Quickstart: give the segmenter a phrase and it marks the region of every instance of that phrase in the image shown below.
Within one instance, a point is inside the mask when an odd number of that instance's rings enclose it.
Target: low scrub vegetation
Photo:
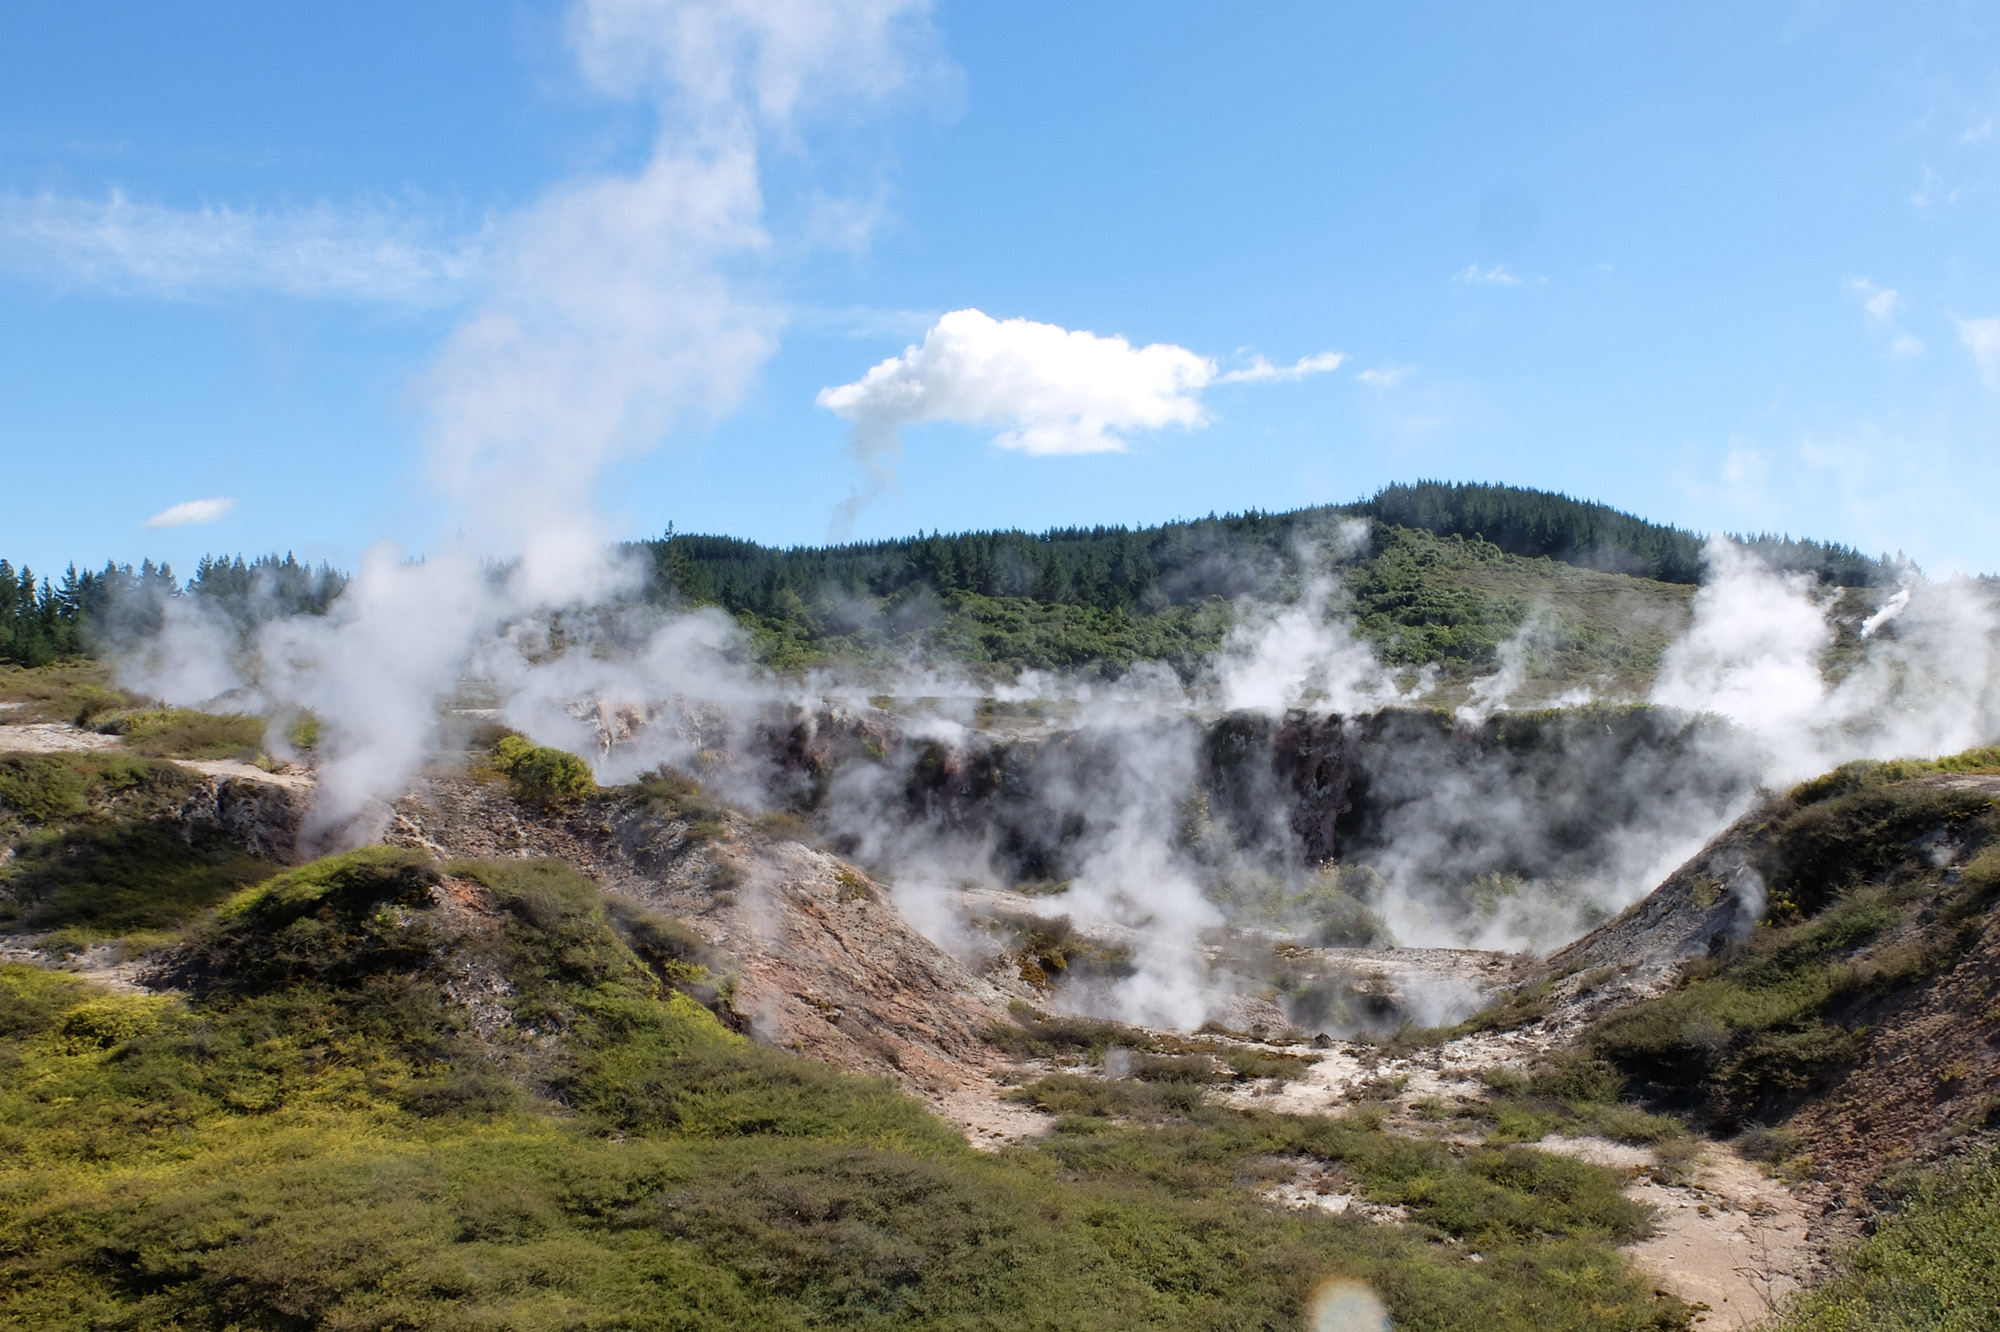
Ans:
[[[698,841],[714,841],[726,833],[726,807],[706,792],[692,776],[669,766],[663,766],[641,776],[635,783],[642,806],[657,819],[685,824],[689,838]]]
[[[1553,1238],[1626,1243],[1649,1232],[1649,1210],[1625,1197],[1613,1172],[1517,1145],[1483,1148],[1460,1157],[1444,1144],[1382,1133],[1369,1116],[1311,1117],[1225,1110],[1204,1094],[1198,1082],[1111,1081],[1061,1073],[1023,1087],[1019,1097],[1064,1118],[1046,1154],[1074,1175],[1129,1182],[1139,1178],[1170,1189],[1197,1191],[1237,1178],[1261,1161],[1307,1159],[1336,1166],[1369,1201],[1406,1207],[1414,1219],[1437,1232],[1491,1251]]]
[[[2000,1150],[1988,1149],[1942,1168],[1909,1175],[1897,1182],[1898,1201],[1868,1240],[1843,1258],[1840,1273],[1823,1287],[1806,1295],[1789,1315],[1779,1321],[1773,1332],[1978,1332],[1991,1327],[2000,1306]]]
[[[442,863],[380,848],[319,861],[246,888],[196,923],[170,960],[184,998],[109,995],[71,977],[13,965],[0,968],[0,1323],[41,1328],[495,1327],[1252,1329],[1294,1326],[1315,1283],[1332,1274],[1366,1281],[1384,1296],[1400,1329],[1455,1329],[1471,1308],[1493,1330],[1686,1328],[1687,1310],[1634,1277],[1611,1247],[1647,1225],[1608,1173],[1521,1147],[1452,1154],[1380,1134],[1363,1121],[1245,1114],[1217,1107],[1201,1081],[1089,1080],[1111,1097],[1157,1096],[1154,1111],[1075,1112],[1050,1143],[984,1157],[898,1090],[743,1040],[676,985],[708,968],[699,941],[668,919],[604,900],[589,881],[555,862]],[[1279,1157],[1338,1162],[1374,1197],[1409,1208],[1406,1227],[1275,1208],[1260,1197]],[[1095,1044],[1046,1020],[1038,1040]]]
[[[0,662],[0,702],[10,705],[0,716],[6,722],[60,722],[86,726],[102,714],[133,706],[134,700],[110,684],[108,670],[99,663],[82,659],[30,667]]]
[[[1489,1143],[1538,1141],[1551,1133],[1596,1134],[1627,1144],[1654,1146],[1687,1136],[1685,1128],[1673,1117],[1646,1112],[1627,1099],[1627,1078],[1611,1064],[1573,1050],[1547,1055],[1526,1073],[1498,1067],[1487,1071],[1484,1078],[1495,1094],[1475,1112],[1495,1124]]]
[[[271,867],[228,846],[188,838],[170,816],[199,785],[199,776],[172,765],[118,753],[0,754],[0,837],[10,854],[0,862],[0,926],[43,933],[47,946],[75,946],[102,939],[170,934]]]
[[[262,719],[242,714],[210,714],[188,709],[144,709],[115,712],[92,723],[99,732],[123,736],[127,750],[150,757],[198,760],[231,759],[250,762],[261,754],[267,727]]]

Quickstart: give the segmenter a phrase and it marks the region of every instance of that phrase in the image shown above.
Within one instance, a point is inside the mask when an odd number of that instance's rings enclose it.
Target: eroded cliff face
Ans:
[[[301,830],[311,803],[312,787],[309,781],[275,781],[261,776],[211,775],[193,791],[174,816],[188,838],[217,837],[253,855],[283,865],[295,864],[307,857],[300,844]]]
[[[1430,933],[1421,943],[1501,942],[1553,948],[1628,904],[1747,804],[1757,767],[1747,739],[1724,723],[1645,707],[1605,707],[1461,720],[1440,711],[1391,710],[1353,717],[1330,713],[1104,716],[1088,723],[973,715],[957,721],[846,707],[776,713],[732,736],[722,727],[700,759],[752,800],[805,815],[831,846],[893,879],[911,866],[996,887],[1064,882],[1088,871],[1118,841],[1147,840],[1229,911],[1227,880],[1254,873],[1297,884],[1331,862],[1377,872],[1361,886],[1402,899]],[[1521,910],[1525,887],[1543,921],[1508,930],[1489,926],[1496,909]]]
[[[987,1076],[997,1054],[984,1040],[988,1025],[1005,1017],[1008,1001],[1027,992],[980,975],[912,927],[883,888],[851,864],[731,813],[707,821],[649,807],[643,794],[619,789],[566,809],[540,809],[517,801],[502,784],[438,775],[398,802],[386,842],[426,850],[443,860],[550,856],[589,873],[609,894],[670,915],[702,936],[724,981],[715,1003],[729,1020],[767,1043],[813,1055],[844,1068],[894,1077],[935,1101]]]

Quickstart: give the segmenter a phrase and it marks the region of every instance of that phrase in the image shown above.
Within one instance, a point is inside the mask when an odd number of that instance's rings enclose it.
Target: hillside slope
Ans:
[[[582,1327],[1269,1328],[1307,1323],[1322,1281],[1367,1281],[1406,1328],[1457,1328],[1470,1308],[1494,1329],[1685,1328],[1688,1311],[1631,1270],[1612,1246],[1645,1233],[1648,1214],[1601,1168],[1512,1146],[1464,1150],[1398,1138],[1366,1115],[1286,1115],[1224,1106],[1192,1082],[1135,1081],[1126,1115],[1057,1120],[1055,1135],[987,1157],[889,1083],[853,1077],[730,1031],[743,1018],[763,1038],[891,1068],[919,1088],[954,1059],[997,994],[923,942],[851,867],[708,806],[686,785],[611,791],[581,805],[550,810],[476,777],[440,777],[401,805],[391,845],[284,869],[188,848],[224,878],[178,898],[136,934],[89,910],[94,881],[70,881],[69,920],[140,962],[121,994],[48,968],[66,946],[37,935],[38,965],[0,965],[0,1325],[43,1328]],[[1,791],[10,847],[168,830],[182,805],[123,803],[94,754],[38,755],[38,785]],[[1272,1206],[1265,1194],[1305,1162],[1343,1178],[1374,1212]],[[31,808],[27,793],[82,785],[82,803]],[[162,763],[137,790],[200,785]]]
[[[1585,1040],[1660,1103],[1694,1111],[1719,1132],[1783,1130],[1772,1141],[1852,1207],[1888,1164],[1933,1157],[2000,1126],[2000,1015],[1991,998],[2000,979],[2000,752],[1985,750],[1934,763],[1856,764],[1806,784],[1747,816],[1630,911],[1550,958],[1560,971],[1638,963],[1679,965],[1667,992],[1598,1020]]]

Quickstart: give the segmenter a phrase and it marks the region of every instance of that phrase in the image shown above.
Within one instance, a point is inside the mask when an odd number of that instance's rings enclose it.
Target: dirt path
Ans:
[[[1700,1309],[1696,1321],[1701,1329],[1746,1329],[1766,1318],[1822,1272],[1828,1249],[1848,1236],[1814,1206],[1724,1143],[1705,1143],[1696,1162],[1662,1161],[1652,1150],[1594,1137],[1555,1137],[1532,1146],[1584,1159],[1627,1175],[1626,1195],[1656,1209],[1658,1231],[1653,1237],[1625,1248],[1632,1261],[1661,1285]],[[1415,1137],[1446,1137],[1470,1147],[1481,1140],[1426,1117],[1419,1106],[1461,1108],[1492,1095],[1481,1072],[1498,1067],[1525,1072],[1540,1054],[1566,1046],[1596,1013],[1650,993],[1665,981],[1667,972],[1636,969],[1610,976],[1586,973],[1564,978],[1549,989],[1544,1018],[1512,1031],[1477,1033],[1393,1057],[1366,1042],[1334,1041],[1297,1082],[1231,1087],[1219,1093],[1230,1103],[1284,1113],[1327,1115],[1366,1100],[1386,1111],[1385,1128]],[[1394,974],[1402,984],[1422,984],[1427,970],[1466,980],[1501,974],[1506,959],[1400,950],[1356,951],[1347,961],[1358,970]],[[1344,1208],[1353,1202],[1344,1191],[1314,1176],[1310,1162],[1270,1196],[1282,1205]],[[1378,1221],[1395,1221],[1393,1214],[1369,1212]]]
[[[28,723],[0,725],[0,752],[38,753],[83,752],[123,749],[122,741],[117,737],[85,731],[66,723]]]
[[[0,723],[0,752],[29,753],[100,752],[122,752],[126,746],[121,738],[82,729],[67,723],[29,723],[16,725]],[[234,760],[207,760],[175,759],[170,761],[180,766],[220,780],[239,779],[301,791],[313,788],[314,779],[308,771],[294,767],[286,771],[272,772],[254,765]]]
[[[1658,1231],[1652,1238],[1626,1248],[1633,1261],[1686,1301],[1708,1305],[1704,1326],[1722,1330],[1749,1328],[1784,1307],[1794,1294],[1820,1277],[1834,1236],[1831,1226],[1811,1216],[1805,1202],[1726,1144],[1709,1144],[1691,1182],[1679,1185],[1655,1182],[1651,1174],[1640,1172],[1626,1194],[1656,1208]]]

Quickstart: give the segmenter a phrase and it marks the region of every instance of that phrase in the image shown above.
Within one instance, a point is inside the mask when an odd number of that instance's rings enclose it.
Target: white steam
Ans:
[[[1126,950],[1126,970],[1069,981],[1066,1002],[1130,1021],[1185,1028],[1225,1015],[1245,984],[1217,962],[1217,928],[1297,925],[1281,894],[1318,881],[1307,824],[1335,819],[1364,784],[1368,818],[1340,834],[1343,860],[1369,870],[1338,878],[1401,944],[1545,949],[1559,945],[1647,892],[1746,806],[1756,785],[1777,786],[1853,758],[1950,753],[2000,736],[2000,610],[1983,582],[1913,583],[1850,613],[1835,592],[1771,570],[1730,542],[1714,542],[1688,630],[1663,656],[1649,714],[1576,712],[1507,719],[1550,622],[1531,615],[1455,715],[1381,712],[1424,696],[1440,673],[1389,668],[1343,613],[1338,564],[1367,532],[1356,524],[1300,556],[1302,585],[1291,602],[1241,600],[1236,625],[1192,688],[1154,662],[1109,685],[1031,674],[1000,688],[931,662],[847,681],[828,674],[787,680],[750,666],[744,631],[717,610],[665,616],[626,604],[567,612],[568,650],[559,650],[517,567],[490,567],[457,552],[412,564],[378,548],[328,615],[268,623],[255,641],[255,682],[273,712],[308,706],[325,721],[314,833],[324,845],[364,840],[434,746],[442,702],[470,677],[497,694],[502,718],[538,740],[592,756],[602,780],[624,780],[663,762],[700,772],[724,797],[758,810],[812,801],[822,830],[889,883],[909,917],[941,944],[971,956],[996,946],[978,920],[1023,873],[1020,846],[1041,839],[1067,889],[1047,908]],[[191,599],[169,599],[162,632],[127,678],[164,698],[201,699],[237,683],[222,624]],[[974,725],[982,697],[1057,713],[1018,740]],[[779,751],[788,732],[832,756],[819,792]],[[887,717],[866,700],[880,693],[932,701],[914,716]],[[1002,805],[978,806],[971,773],[984,764]],[[1216,743],[1232,727],[1246,740],[1233,751]]]
[[[616,563],[593,494],[608,463],[653,448],[688,413],[720,413],[738,401],[774,348],[781,315],[731,279],[730,265],[767,247],[759,153],[770,139],[791,147],[810,113],[851,112],[898,89],[929,52],[922,0],[786,3],[770,0],[584,0],[570,25],[581,71],[599,92],[651,101],[660,126],[648,160],[635,171],[575,177],[492,228],[486,296],[454,330],[421,387],[432,417],[428,440],[432,476],[451,503],[461,542],[415,564],[386,546],[370,551],[357,577],[326,618],[280,621],[262,630],[256,684],[275,711],[308,706],[328,724],[313,831],[328,845],[362,840],[378,831],[385,809],[432,747],[438,704],[473,662],[549,612],[595,605],[630,588],[635,572]]]
[[[357,844],[378,835],[387,819],[387,805],[435,747],[440,701],[458,684],[467,649],[504,605],[504,592],[462,547],[421,563],[402,562],[386,542],[368,551],[356,576],[324,617],[292,617],[265,624],[258,640],[261,690],[282,707],[308,708],[324,722],[317,797],[303,839],[308,845],[335,847]]]
[[[1762,734],[1787,738],[1803,734],[1821,708],[1826,692],[1820,659],[1834,641],[1834,632],[1809,576],[1777,574],[1733,542],[1717,536],[1707,545],[1708,579],[1694,599],[1694,619],[1687,633],[1667,650],[1651,697],[1654,703],[1696,713],[1713,711]]]
[[[799,802],[813,779],[775,754],[774,734],[852,751],[811,794],[826,830],[888,879],[913,920],[949,946],[979,942],[958,906],[964,889],[1011,889],[1027,843],[1063,868],[1062,912],[1101,921],[1131,948],[1129,972],[1077,982],[1074,1000],[1129,1020],[1188,1028],[1218,1014],[1229,989],[1207,961],[1217,925],[1291,928],[1293,889],[1322,884],[1339,837],[1368,853],[1353,905],[1377,913],[1402,942],[1548,948],[1641,895],[1742,808],[1754,784],[1780,785],[1850,759],[1947,753],[2000,737],[2000,614],[1989,586],[1964,580],[1907,586],[1850,625],[1836,595],[1716,539],[1688,629],[1663,657],[1650,701],[1674,712],[1616,734],[1605,713],[1573,713],[1558,750],[1516,753],[1498,729],[1527,682],[1542,625],[1531,617],[1456,714],[1381,715],[1433,692],[1441,670],[1389,667],[1345,614],[1337,565],[1368,532],[1356,523],[1310,552],[1291,600],[1243,600],[1218,654],[1183,678],[1146,662],[1112,685],[1030,676],[999,690],[929,662],[855,679],[782,680],[749,666],[742,629],[715,610],[651,621],[617,607],[638,573],[614,559],[594,494],[609,463],[656,446],[678,423],[737,403],[774,347],[782,316],[731,274],[771,245],[763,159],[827,117],[850,116],[926,76],[930,36],[919,0],[586,0],[571,27],[581,70],[601,94],[647,99],[660,128],[643,165],[570,179],[490,230],[485,294],[450,336],[424,382],[432,471],[465,538],[419,562],[379,545],[326,615],[266,622],[240,653],[238,630],[193,598],[166,598],[159,632],[122,670],[125,683],[175,703],[252,690],[274,718],[308,707],[324,722],[309,845],[365,842],[436,746],[445,701],[470,678],[498,692],[502,717],[536,739],[591,755],[607,781],[665,762],[700,769],[728,797],[757,809]],[[855,452],[885,487],[905,424],[947,420],[995,428],[1000,447],[1044,455],[1123,450],[1138,431],[1203,425],[1209,386],[1294,379],[1336,368],[1335,354],[1227,372],[1192,351],[962,310],[944,316],[918,345],[818,399],[853,425]],[[1062,722],[1012,740],[975,729],[980,698],[1058,709]],[[917,718],[888,718],[865,701],[882,693],[939,700]],[[978,763],[1017,806],[975,811]],[[1370,824],[1343,825],[1364,785]]]
[[[1695,599],[1693,624],[1667,653],[1651,698],[1657,704],[1727,717],[1755,737],[1765,749],[1764,781],[1785,785],[1851,760],[1937,756],[1992,742],[2000,733],[2000,619],[1990,587],[1964,578],[1901,587],[1860,623],[1847,661],[1838,660],[1833,597],[1802,576],[1774,573],[1735,544],[1717,538],[1708,545],[1708,579]]]
[[[205,601],[184,597],[161,597],[147,608],[156,608],[161,619],[157,630],[117,664],[115,676],[121,687],[175,706],[193,706],[211,702],[240,688],[244,684],[232,654],[233,628],[225,618]]]

